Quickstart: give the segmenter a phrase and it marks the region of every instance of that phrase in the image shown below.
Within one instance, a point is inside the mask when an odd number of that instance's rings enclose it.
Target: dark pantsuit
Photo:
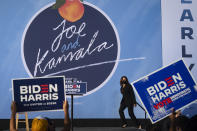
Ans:
[[[134,108],[131,104],[131,106],[124,105],[126,104],[121,104],[119,110],[120,117],[121,119],[122,125],[125,124],[127,124],[124,113],[124,111],[127,107],[128,109],[128,111],[129,115],[134,123],[134,124],[137,128],[139,125],[139,124],[134,114],[133,109]]]

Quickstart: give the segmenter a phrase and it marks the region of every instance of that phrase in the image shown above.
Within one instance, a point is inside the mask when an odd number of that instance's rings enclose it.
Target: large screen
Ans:
[[[74,118],[119,118],[119,107],[122,96],[120,92],[120,80],[121,76],[127,76],[130,83],[162,67],[161,10],[161,0],[83,0],[83,7],[79,12],[77,17],[67,18],[66,13],[61,13],[61,9],[51,9],[56,1],[54,0],[29,0],[11,1],[7,0],[1,2],[0,14],[1,18],[0,24],[1,48],[0,54],[1,58],[0,71],[1,76],[0,89],[0,119],[10,119],[10,107],[12,99],[12,79],[25,78],[55,76],[65,76],[65,78],[75,78],[83,82],[87,82],[87,93],[82,96],[74,96]],[[39,115],[46,116],[52,118],[63,118],[63,112],[57,111],[55,112],[29,112],[29,118],[33,118]],[[137,118],[144,118],[144,112],[138,105],[134,111]],[[67,96],[69,103],[71,102],[70,96]],[[137,102],[141,104],[137,96],[136,95]]]

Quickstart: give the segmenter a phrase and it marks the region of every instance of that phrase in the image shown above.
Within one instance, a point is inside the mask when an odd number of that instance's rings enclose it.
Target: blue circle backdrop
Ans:
[[[31,77],[61,76],[63,75],[67,78],[76,78],[88,84],[87,89],[87,94],[91,94],[103,86],[112,76],[115,71],[117,67],[118,62],[120,53],[120,46],[119,37],[116,29],[114,25],[107,15],[101,10],[97,8],[97,7],[86,2],[84,2],[84,13],[83,17],[79,20],[75,22],[70,22],[64,19],[59,15],[58,11],[51,8],[54,3],[52,3],[43,8],[32,17],[23,34],[22,45],[22,50],[21,50],[23,62],[26,70]]]

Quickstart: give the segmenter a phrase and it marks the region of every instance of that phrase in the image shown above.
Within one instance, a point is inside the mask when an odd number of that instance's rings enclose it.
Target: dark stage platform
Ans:
[[[139,129],[134,128],[131,120],[129,119],[127,119],[129,126],[125,128],[121,128],[121,124],[120,119],[74,119],[74,124],[73,122],[74,131],[101,131],[99,130],[106,131],[113,131],[111,130],[118,131],[144,131],[145,127],[146,126],[150,124],[150,120],[138,119],[141,124],[141,125],[143,129],[137,130]],[[0,119],[0,131],[8,131],[9,127],[9,119]],[[56,127],[57,131],[60,131],[63,126],[63,119],[53,119],[55,123]],[[23,128],[25,128],[25,124],[24,123],[20,123],[19,125],[19,129],[22,131],[27,131]],[[29,119],[29,125],[31,128],[32,119]]]
[[[146,131],[142,129],[137,129],[133,127],[122,128],[120,127],[76,127],[75,126],[74,131]],[[57,128],[56,131],[61,131],[62,128]],[[19,131],[27,131],[24,129],[19,129]],[[8,130],[3,130],[6,131],[10,131]]]

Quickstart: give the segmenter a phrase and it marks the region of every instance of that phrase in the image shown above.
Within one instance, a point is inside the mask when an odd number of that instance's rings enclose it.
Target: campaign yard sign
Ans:
[[[65,80],[64,76],[57,76],[59,77],[41,78],[19,79],[16,79],[12,80],[13,87],[12,85],[13,91],[13,99],[16,103],[17,107],[17,112],[22,112],[41,111],[58,110],[62,110],[63,101],[65,100],[65,92],[64,88],[65,84]]]
[[[86,94],[87,90],[87,82],[83,82],[78,80],[75,78],[66,78],[65,86],[65,90],[67,95],[81,95]]]
[[[168,66],[158,70],[147,76],[143,77],[143,78],[132,83],[133,86],[146,110],[150,118],[152,123],[155,123],[164,118],[170,115],[172,111],[171,110],[173,107],[176,111],[177,110],[181,109],[187,106],[196,101],[197,97],[197,88],[196,83],[192,77],[183,60],[180,60]]]

